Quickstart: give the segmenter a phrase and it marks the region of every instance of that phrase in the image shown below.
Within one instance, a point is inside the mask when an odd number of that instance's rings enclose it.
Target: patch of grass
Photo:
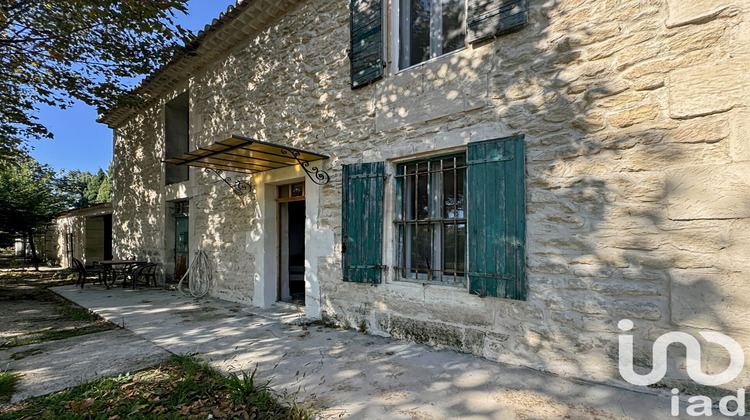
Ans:
[[[71,303],[69,302],[64,302],[62,307],[60,310],[65,319],[72,321],[96,321],[101,319],[98,315],[91,311],[87,309]]]
[[[217,370],[188,356],[174,356],[169,362],[157,367],[136,373],[101,379],[44,397],[33,398],[21,403],[9,406],[3,414],[3,419],[119,419],[128,417],[158,419],[207,418],[278,419],[306,420],[311,415],[296,403],[290,407],[277,401],[266,382],[258,384],[254,374],[248,375],[224,377]]]
[[[280,404],[270,388],[270,380],[259,383],[256,378],[257,366],[249,376],[246,372],[241,372],[241,376],[233,373],[226,378],[227,386],[230,397],[235,403],[243,405],[257,408],[266,415],[270,414],[270,418],[301,420],[310,418],[310,410],[302,406],[293,398],[291,405],[286,405]]]
[[[256,383],[255,376],[257,372],[257,366],[250,375],[243,371],[241,377],[235,373],[231,373],[228,377],[228,387],[231,398],[235,401],[243,404],[267,406],[273,399],[270,394],[268,386],[270,381],[260,384]]]
[[[16,384],[18,380],[18,376],[16,373],[6,372],[0,372],[0,402],[4,402],[9,401],[14,392]]]
[[[35,288],[27,288],[19,287],[15,284],[10,286],[0,286],[0,300],[7,301],[11,301],[30,300],[46,302],[58,302],[62,301],[62,298],[52,292],[45,289]]]
[[[7,250],[5,249],[0,251],[0,268],[11,268],[17,266],[16,258],[14,250]]]
[[[21,286],[42,289],[46,287],[54,287],[69,284],[73,284],[77,278],[77,274],[71,273],[66,269],[55,269],[36,272],[32,270],[17,270],[11,271],[7,269],[0,269],[0,286]]]
[[[45,329],[26,333],[22,336],[1,344],[0,349],[4,349],[38,343],[58,340],[111,330],[119,328],[112,324],[104,322],[80,328],[58,329]]]
[[[315,321],[308,322],[301,324],[304,326],[312,326],[323,327],[333,329],[338,329],[339,327],[334,321],[330,320],[322,321],[324,320],[313,320]]]
[[[320,328],[322,327],[334,329],[342,328],[338,323],[337,319],[324,315],[322,319],[317,320],[313,320],[306,322],[300,324],[303,326],[316,326]]]
[[[19,273],[0,271],[0,306],[8,302],[20,308],[26,305],[30,307],[36,307],[38,310],[32,322],[26,323],[22,331],[16,331],[12,327],[13,336],[0,341],[0,350],[24,345],[56,340],[110,330],[119,328],[89,310],[76,305],[45,288],[62,284],[66,281],[54,278],[64,270],[49,270],[40,272],[25,272]],[[11,318],[20,320],[21,317],[16,316]]]
[[[69,268],[64,268],[55,272],[55,273],[52,278],[55,279],[76,280],[78,276],[78,275],[77,271],[74,271]]]

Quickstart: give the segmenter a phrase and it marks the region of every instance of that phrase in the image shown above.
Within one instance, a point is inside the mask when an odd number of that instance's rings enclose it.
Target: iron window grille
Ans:
[[[397,236],[396,279],[401,280],[411,280],[460,285],[466,285],[465,263],[466,259],[466,170],[465,155],[461,154],[402,164],[397,166],[396,185],[397,198],[396,202],[395,223]]]
[[[189,201],[175,201],[173,205],[174,207],[174,213],[172,213],[176,216],[187,216],[189,213]]]

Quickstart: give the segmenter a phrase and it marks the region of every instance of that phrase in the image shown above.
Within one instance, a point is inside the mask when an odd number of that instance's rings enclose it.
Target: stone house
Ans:
[[[56,260],[62,267],[71,267],[73,257],[80,259],[87,266],[91,266],[96,261],[112,259],[112,219],[113,209],[111,203],[103,203],[69,211],[57,217],[50,227],[55,233],[47,236],[54,238],[54,243],[51,249],[56,256]]]
[[[750,3],[743,0],[445,0],[241,0],[204,29],[190,49],[145,79],[136,90],[149,100],[142,107],[112,109],[100,119],[114,130],[113,247],[115,257],[134,255],[161,263],[165,280],[172,281],[198,247],[207,253],[215,268],[211,296],[264,307],[283,301],[303,302],[308,319],[328,319],[346,326],[568,376],[627,386],[617,370],[619,319],[632,319],[636,366],[649,367],[654,339],[668,331],[725,333],[750,350],[746,272],[750,269],[750,119]],[[671,346],[671,364],[662,386],[689,386],[679,346]],[[722,372],[730,358],[725,350],[703,343],[702,361],[708,372]],[[750,379],[745,372],[724,387],[737,389]]]
[[[67,211],[61,214],[48,224],[46,228],[35,235],[34,242],[37,254],[40,259],[50,264],[55,264],[65,267],[71,267],[73,257],[80,259],[86,266],[92,266],[95,261],[112,259],[112,217],[113,209],[111,203],[102,203]],[[30,247],[24,239],[16,239],[16,254],[31,256]]]

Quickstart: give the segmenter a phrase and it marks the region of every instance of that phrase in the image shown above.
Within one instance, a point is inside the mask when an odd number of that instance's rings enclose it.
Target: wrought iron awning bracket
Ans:
[[[249,184],[241,181],[235,181],[220,174],[225,171],[254,174],[297,164],[302,169],[312,182],[318,185],[327,184],[330,180],[329,174],[322,169],[322,165],[314,166],[310,164],[315,161],[329,158],[329,156],[282,145],[257,140],[233,134],[229,139],[219,142],[207,147],[200,147],[196,150],[164,160],[171,164],[203,167],[206,173],[213,172],[218,176],[239,196],[253,187]]]
[[[304,170],[306,174],[311,180],[313,182],[318,185],[322,185],[326,184],[330,181],[330,177],[327,172],[321,169],[316,166],[310,166],[310,162],[303,160],[299,158],[300,152],[294,150],[281,148],[281,153],[285,155],[289,154],[296,160],[300,167]]]
[[[246,182],[242,180],[233,181],[231,177],[226,177],[222,175],[222,171],[211,168],[204,168],[204,173],[213,173],[217,176],[232,189],[232,190],[239,198],[243,198],[245,194],[253,190],[253,185]]]

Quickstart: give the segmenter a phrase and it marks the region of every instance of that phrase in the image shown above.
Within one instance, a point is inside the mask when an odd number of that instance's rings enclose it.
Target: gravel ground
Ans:
[[[70,284],[65,270],[45,268],[40,272],[0,269],[0,370],[17,373],[21,376],[10,402],[16,402],[30,397],[51,393],[101,377],[136,371],[155,365],[170,358],[169,352],[125,330],[49,291],[46,287]],[[87,284],[87,288],[105,288]],[[4,403],[0,400],[0,414]]]

